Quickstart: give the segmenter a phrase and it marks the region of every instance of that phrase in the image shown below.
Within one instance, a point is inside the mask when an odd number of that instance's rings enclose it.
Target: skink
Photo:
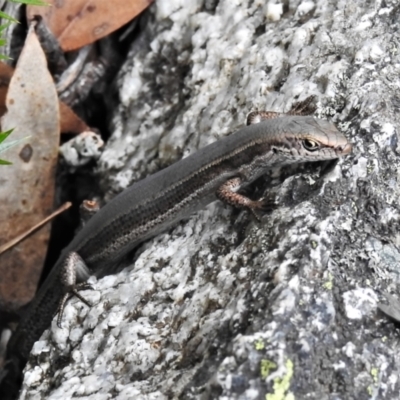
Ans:
[[[75,270],[80,281],[79,271],[86,271],[99,277],[113,273],[117,262],[142,242],[171,227],[181,220],[210,202],[219,199],[234,206],[247,208],[254,212],[263,208],[263,200],[252,200],[237,191],[273,168],[298,163],[335,159],[351,152],[352,146],[332,123],[307,116],[293,114],[304,114],[297,104],[290,114],[264,113],[250,115],[248,120],[254,123],[208,146],[164,169],[132,185],[99,210],[88,222],[65,249],[23,317],[9,344],[8,353],[25,363],[33,344],[50,325],[65,291],[66,281],[71,285],[69,289],[75,289]]]

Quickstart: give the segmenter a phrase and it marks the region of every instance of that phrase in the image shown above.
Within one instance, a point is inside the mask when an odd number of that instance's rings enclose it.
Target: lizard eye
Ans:
[[[308,139],[304,139],[302,142],[303,147],[307,150],[310,151],[316,151],[320,147],[318,143],[315,141]]]

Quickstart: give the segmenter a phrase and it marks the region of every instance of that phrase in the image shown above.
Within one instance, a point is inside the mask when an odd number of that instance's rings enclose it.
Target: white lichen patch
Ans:
[[[99,134],[91,131],[84,131],[61,146],[59,150],[61,155],[69,166],[73,167],[77,167],[85,165],[91,161],[99,158],[102,152],[104,146],[104,142]]]
[[[358,289],[351,290],[343,294],[344,304],[347,318],[352,319],[356,319],[358,320],[363,318],[370,317],[376,310],[378,299],[377,295],[372,289],[368,288],[356,288]]]

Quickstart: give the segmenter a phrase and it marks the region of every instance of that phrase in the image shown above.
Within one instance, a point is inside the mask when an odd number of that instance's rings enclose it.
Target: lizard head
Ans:
[[[290,123],[285,125],[285,131],[282,136],[281,146],[274,146],[273,151],[281,155],[288,163],[292,163],[310,161],[318,161],[335,159],[348,154],[352,151],[352,145],[343,134],[339,132],[333,123],[323,120],[316,119],[312,117],[294,117]]]

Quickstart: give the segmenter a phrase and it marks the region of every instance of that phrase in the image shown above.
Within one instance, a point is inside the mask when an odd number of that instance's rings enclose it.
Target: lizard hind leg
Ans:
[[[315,105],[316,96],[314,95],[310,95],[312,96],[309,96],[305,99],[301,101],[293,103],[293,104],[290,110],[287,114],[290,115],[295,115],[302,116],[309,115],[313,114],[316,110],[316,103]]]
[[[61,329],[61,323],[66,303],[72,296],[76,296],[78,298],[85,304],[90,307],[93,306],[78,292],[81,290],[93,289],[91,285],[86,282],[76,283],[77,279],[77,274],[81,277],[88,279],[89,274],[89,270],[82,258],[75,252],[70,252],[67,257],[61,269],[60,280],[64,288],[64,294],[59,303],[57,311],[58,315],[57,320],[57,326]]]
[[[283,113],[270,111],[253,111],[248,114],[246,120],[246,125],[250,125],[255,124],[267,120],[281,117],[284,115],[294,115],[301,116],[310,115],[314,113],[316,109],[315,101],[316,97],[315,95],[312,95],[301,101],[293,103],[292,107],[287,113]]]
[[[282,116],[283,113],[268,111],[252,111],[247,115],[246,120],[246,126],[259,123],[265,120],[273,119]]]

